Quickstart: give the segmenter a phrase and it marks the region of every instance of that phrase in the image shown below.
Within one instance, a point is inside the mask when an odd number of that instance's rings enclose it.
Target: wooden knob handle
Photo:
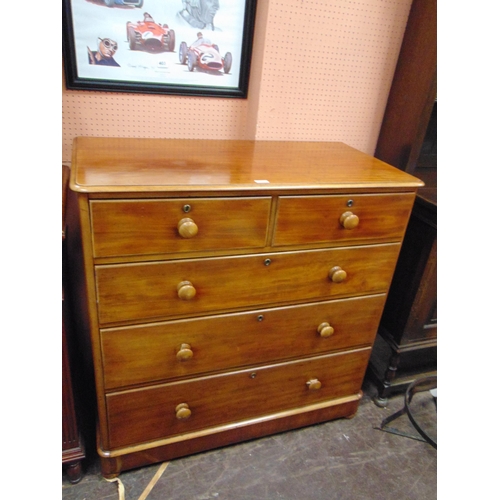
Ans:
[[[323,338],[327,338],[333,335],[334,331],[334,329],[329,323],[325,322],[323,322],[318,326],[317,330],[321,337]]]
[[[176,356],[179,361],[185,361],[191,359],[193,356],[193,351],[191,350],[191,346],[188,344],[184,343],[182,344],[181,344],[180,348],[177,353]]]
[[[189,409],[189,405],[185,403],[180,403],[182,404],[177,405],[175,409],[177,419],[182,420],[188,419],[191,415],[191,410]]]
[[[343,227],[348,230],[353,229],[358,226],[359,222],[359,217],[349,211],[347,211],[342,214],[340,218],[340,222]]]
[[[177,286],[178,297],[183,300],[191,300],[196,294],[196,290],[190,281],[181,281]]]
[[[198,232],[198,227],[194,221],[190,218],[182,218],[178,223],[178,232],[181,237],[186,238],[191,238],[195,236]]]
[[[321,387],[321,382],[317,379],[312,379],[307,382],[308,389],[311,390],[319,390]]]
[[[345,280],[347,276],[346,272],[339,266],[335,266],[329,270],[329,277],[333,282],[338,283],[339,283]]]

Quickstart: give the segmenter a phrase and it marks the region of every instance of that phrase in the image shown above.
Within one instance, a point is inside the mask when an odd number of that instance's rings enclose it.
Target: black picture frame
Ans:
[[[63,0],[63,56],[66,84],[68,90],[78,90],[236,98],[247,98],[257,0]]]

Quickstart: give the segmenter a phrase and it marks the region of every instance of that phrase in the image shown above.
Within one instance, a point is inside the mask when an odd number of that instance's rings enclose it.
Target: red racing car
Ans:
[[[167,24],[159,25],[150,17],[145,15],[144,21],[138,21],[137,23],[127,22],[126,26],[127,34],[127,41],[131,50],[136,50],[143,48],[152,52],[163,51],[174,51],[175,45],[175,34],[174,30],[170,29]]]
[[[219,71],[223,70],[226,75],[230,71],[232,63],[232,56],[230,52],[227,52],[224,57],[221,57],[218,46],[210,43],[203,43],[188,47],[186,42],[182,42],[179,49],[179,59],[181,64],[187,64],[189,71],[193,71],[197,67],[203,70],[215,71]]]

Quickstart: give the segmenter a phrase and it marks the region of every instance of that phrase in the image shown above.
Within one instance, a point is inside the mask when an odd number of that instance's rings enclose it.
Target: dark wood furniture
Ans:
[[[419,189],[400,257],[370,361],[369,374],[378,387],[378,394],[374,401],[381,406],[386,405],[389,394],[403,390],[418,377],[433,375],[437,369],[437,283],[436,279],[437,253],[437,105],[436,92],[437,70],[437,0],[415,0],[412,5],[378,141],[375,156],[380,159],[422,179],[427,186]]]
[[[407,172],[415,173],[422,155],[422,148],[436,103],[437,93],[437,0],[414,0],[410,11],[406,29],[401,48],[374,156]]]
[[[391,393],[404,391],[408,385],[418,378],[435,375],[437,368],[437,207],[434,188],[420,190],[415,202],[389,293],[370,361],[369,374],[378,387],[378,393],[374,401],[381,406],[385,406]]]
[[[73,211],[79,216],[79,233],[72,227],[71,235],[81,234],[82,281],[78,296],[87,298],[88,307],[81,310],[78,323],[92,344],[99,425],[98,447],[104,477],[112,477],[128,469],[331,419],[355,415],[361,396],[361,386],[398,254],[420,180],[341,143],[84,138],[74,141],[71,182]]]
[[[71,483],[76,483],[82,479],[82,461],[85,457],[85,452],[76,412],[71,368],[69,338],[72,333],[70,309],[66,295],[68,289],[66,285],[67,271],[67,252],[65,239],[66,233],[66,206],[69,177],[69,170],[68,166],[62,166],[62,251],[63,263],[62,314],[62,463]]]

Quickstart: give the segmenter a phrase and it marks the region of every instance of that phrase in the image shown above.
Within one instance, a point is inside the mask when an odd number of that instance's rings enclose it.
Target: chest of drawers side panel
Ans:
[[[102,424],[100,428],[100,439],[106,446],[108,442],[107,425],[107,416],[102,365],[99,324],[96,306],[97,299],[94,275],[94,266],[92,254],[92,236],[89,215],[89,205],[87,195],[71,191],[68,196],[68,228],[67,232],[68,252],[68,259],[71,272],[71,306],[74,319],[73,324],[76,333],[79,352],[82,361],[80,377],[84,380],[82,384],[87,413],[86,418],[96,420]]]

